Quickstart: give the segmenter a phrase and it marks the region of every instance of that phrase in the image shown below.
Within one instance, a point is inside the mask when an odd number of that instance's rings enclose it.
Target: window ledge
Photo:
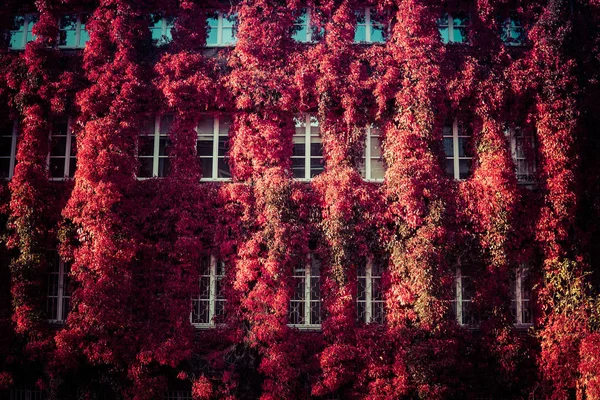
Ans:
[[[310,331],[321,332],[321,325],[319,324],[288,324],[287,326],[291,328],[295,328],[302,331]]]

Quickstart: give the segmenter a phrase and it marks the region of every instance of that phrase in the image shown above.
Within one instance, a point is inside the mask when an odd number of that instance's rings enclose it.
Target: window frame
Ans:
[[[515,165],[515,175],[517,179],[517,183],[521,185],[533,185],[536,183],[537,167],[535,152],[536,144],[534,135],[524,135],[522,129],[509,127],[505,129],[505,134],[509,140],[511,155],[513,161]],[[529,158],[524,148],[520,151],[524,153],[522,157],[518,157],[518,144],[517,142],[519,138],[530,140],[531,146],[531,153],[533,157]],[[530,172],[524,173],[519,173],[519,161],[523,162],[523,163]],[[522,175],[524,179],[520,177]]]
[[[523,278],[531,273],[530,267],[526,264],[522,264],[515,268],[514,273],[515,273],[514,280],[511,278],[511,286],[514,282],[514,287],[515,291],[514,296],[510,302],[515,304],[515,308],[516,314],[514,322],[514,326],[518,328],[528,328],[533,326],[533,309],[531,296],[527,299],[524,298],[525,287]],[[526,307],[523,303],[527,302],[528,304],[527,308],[529,309],[531,322],[523,322],[523,312]],[[512,309],[512,303],[510,308]]]
[[[51,252],[49,256],[54,258],[53,263],[58,263],[58,272],[48,271],[47,276],[48,286],[46,296],[46,311],[49,317],[50,306],[49,303],[50,299],[56,299],[56,318],[48,318],[47,321],[52,324],[64,324],[70,311],[70,305],[71,295],[68,291],[68,287],[70,283],[67,279],[70,272],[70,267],[68,273],[66,267],[67,263],[61,259],[57,253]],[[57,286],[57,296],[51,296],[49,292],[50,290],[50,279],[51,275],[58,275]],[[69,303],[69,311],[65,312],[64,305]]]
[[[363,158],[363,164],[360,169],[361,176],[365,181],[376,182],[383,182],[385,179],[385,173],[387,169],[383,157],[383,140],[382,142],[383,133],[381,129],[371,124],[366,127],[365,148],[365,152]],[[377,157],[373,156],[371,142],[379,137],[379,146],[382,153],[379,159],[381,161],[384,175],[382,178],[372,178],[373,162]],[[379,131],[379,135],[373,135],[373,130]]]
[[[357,305],[357,321],[364,324],[381,325],[385,324],[385,319],[386,315],[385,310],[385,301],[382,290],[381,283],[383,274],[375,275],[373,273],[375,262],[370,258],[365,265],[365,274],[364,276],[360,274],[360,270],[357,271],[357,297],[356,301]],[[373,319],[373,312],[375,304],[381,304],[382,308],[382,321],[377,321]],[[373,298],[373,283],[376,278],[379,282],[379,288],[382,298],[379,300]],[[359,288],[360,290],[359,279],[364,277],[365,281],[365,285],[364,300],[360,300],[360,295]],[[359,303],[364,303],[364,318],[358,315],[359,311],[358,306]],[[383,266],[379,265],[382,273]]]
[[[371,35],[372,37],[372,31],[374,27],[373,21],[371,18],[371,12],[375,7],[367,7],[356,10],[362,12],[364,9],[365,23],[363,24],[357,21],[355,27],[355,35],[352,42],[359,44],[385,44],[387,41],[387,36],[389,33],[390,27],[382,23],[378,23],[383,29],[384,33],[383,37],[383,41],[373,41]],[[359,26],[365,26],[365,41],[356,41],[356,33]]]
[[[196,298],[192,297],[192,309],[190,313],[190,323],[196,328],[200,329],[213,328],[221,324],[221,323],[216,320],[219,315],[224,315],[217,313],[217,302],[221,301],[223,304],[223,311],[227,300],[224,298],[218,298],[218,283],[224,279],[226,274],[226,265],[224,261],[219,259],[213,255],[208,257],[209,267],[209,275],[202,275],[202,271],[200,272],[198,284],[200,288],[202,278],[209,277],[208,322],[194,322],[194,308],[195,302],[206,302],[206,299],[200,298],[200,292]],[[218,266],[219,262],[221,264],[222,274],[218,274],[219,271]],[[203,258],[201,262],[205,261]]]
[[[168,16],[163,12],[150,13],[150,18],[156,15],[160,15],[160,19],[161,27],[160,25],[161,34],[161,38],[157,39],[152,38],[153,45],[157,47],[163,46],[168,44],[172,42],[172,30],[175,25],[175,16]],[[149,29],[152,37],[153,27],[149,25]],[[173,19],[171,24],[168,23],[168,19]]]
[[[236,12],[228,13],[221,10],[217,10],[212,12],[217,14],[217,43],[208,43],[208,35],[205,47],[209,48],[218,47],[232,47],[236,45],[238,39],[237,36],[237,31],[238,17]],[[224,16],[233,16],[235,20],[232,24],[232,33],[233,41],[225,43],[224,44],[223,39],[224,19],[228,19]],[[206,20],[207,25],[208,29],[207,36],[211,28],[208,21],[213,18],[208,13]]]
[[[171,160],[168,149],[171,144],[170,139],[170,134],[172,125],[170,126],[168,131],[164,134],[161,133],[161,126],[162,118],[169,117],[173,118],[173,114],[158,114],[154,116],[154,132],[152,133],[153,141],[153,152],[152,156],[140,156],[144,159],[152,158],[152,172],[151,176],[139,177],[139,169],[136,176],[138,180],[143,180],[155,178],[162,178],[167,177],[171,166],[163,168],[169,168],[166,173],[159,174],[160,170],[160,160],[162,159]],[[166,138],[165,155],[160,155],[160,142],[161,138]],[[136,148],[138,163],[140,159],[139,150],[139,139],[146,134],[143,128],[138,136],[138,142]]]
[[[460,156],[460,139],[466,139],[472,141],[473,139],[473,135],[463,134],[459,136],[459,120],[457,117],[452,120],[452,145],[453,153],[451,157],[444,153],[444,157],[446,161],[451,160],[453,161],[453,174],[451,178],[458,181],[468,180],[473,170],[473,164],[475,157],[474,155],[470,156]],[[470,160],[471,164],[468,171],[467,177],[463,178],[460,177],[460,160]],[[450,138],[450,136],[442,133],[443,139]],[[446,172],[446,176],[450,177],[446,170]],[[445,170],[447,169],[445,164],[444,169]]]
[[[57,42],[60,43],[60,33],[62,30],[61,28],[60,30],[62,18],[67,15],[76,15],[77,17],[75,32],[75,38],[76,44],[75,46],[63,45],[58,45],[58,49],[81,49],[85,48],[87,41],[82,44],[81,41],[81,35],[82,31],[88,32],[86,28],[82,29],[81,26],[87,24],[82,24],[82,16],[88,14],[84,13],[66,13],[59,16],[58,24],[59,28],[59,34]],[[89,33],[88,35],[88,41],[89,39]]]
[[[231,169],[228,162],[229,157],[228,154],[230,150],[230,133],[233,122],[233,116],[226,114],[215,115],[215,116],[206,115],[202,118],[211,118],[213,121],[213,131],[211,136],[207,135],[201,135],[200,128],[200,120],[196,125],[196,151],[197,153],[197,145],[201,137],[207,138],[212,137],[212,154],[210,157],[212,164],[211,177],[206,177],[203,170],[202,173],[201,182],[227,182],[233,180]],[[221,159],[228,165],[230,177],[219,177],[219,160]],[[220,125],[225,119],[229,119],[231,121],[229,129],[226,136],[220,134]],[[224,156],[219,155],[219,137],[226,137],[226,148]],[[200,160],[209,158],[208,156],[195,155]]]
[[[193,399],[191,390],[169,390],[165,395],[163,400],[191,400]]]
[[[54,126],[50,129],[49,142],[49,146],[47,158],[47,167],[50,181],[62,181],[74,179],[75,171],[71,177],[70,174],[71,159],[74,158],[76,163],[76,156],[71,156],[72,142],[75,135],[72,132],[73,116],[67,116],[67,130],[65,135],[61,134],[57,136],[54,132]],[[65,156],[52,156],[52,140],[58,136],[66,138],[65,145]],[[63,177],[52,177],[51,164],[51,159],[64,159]]]
[[[464,321],[463,315],[464,307],[464,303],[468,303],[473,304],[473,297],[467,299],[463,298],[463,286],[465,286],[463,279],[468,279],[472,280],[471,275],[463,275],[461,266],[457,266],[456,269],[454,283],[456,292],[454,297],[451,301],[453,304],[456,318],[455,319],[458,325],[465,328],[476,329],[479,327],[479,318],[475,317],[475,323],[468,323]]]
[[[514,11],[511,11],[507,17],[502,19],[500,25],[500,37],[502,41],[505,46],[514,47],[521,47],[525,46],[526,42],[526,32],[524,27],[522,21]],[[517,29],[520,29],[522,33],[521,42],[516,42],[509,39],[512,38],[511,33],[517,30],[512,25],[513,21],[517,22],[521,25]],[[507,40],[502,39],[502,35],[506,35]]]
[[[20,51],[25,50],[27,43],[31,42],[36,40],[36,36],[32,34],[31,40],[28,39],[28,34],[39,20],[39,14],[33,13],[28,13],[26,14],[22,14],[14,15],[13,18],[20,17],[22,16],[24,18],[24,22],[21,29],[17,30],[9,29],[8,34],[8,50]],[[17,47],[11,47],[12,35],[16,32],[21,32],[23,35],[22,43]],[[30,30],[29,26],[30,23],[32,25]],[[31,23],[34,18],[35,22]]]
[[[40,390],[32,386],[22,386],[18,387],[12,387],[9,392],[9,400],[40,400],[44,399],[44,393]]]
[[[469,35],[471,26],[471,18],[470,13],[466,12],[465,13],[469,24],[463,25],[456,25],[457,28],[465,27],[467,34],[464,41],[456,41],[454,37],[454,30],[455,26],[454,21],[454,16],[450,13],[446,11],[445,16],[446,14],[445,23],[439,23],[444,20],[444,16],[438,18],[437,22],[438,32],[441,28],[446,27],[448,28],[448,40],[446,43],[440,31],[440,36],[444,45],[448,44],[465,45],[470,45]]]
[[[302,278],[304,283],[304,296],[301,300],[290,298],[288,306],[288,327],[296,328],[300,330],[307,330],[320,331],[323,320],[322,314],[323,310],[323,301],[321,289],[322,284],[321,275],[321,262],[311,252],[307,257],[302,268],[294,268],[292,275],[292,280]],[[292,303],[304,304],[303,323],[291,323],[292,309]],[[311,305],[314,303],[319,304],[319,323],[312,323],[311,312]],[[316,300],[312,298],[312,288],[313,278],[318,278],[319,298]],[[312,271],[313,267],[318,270],[318,275],[313,275]],[[299,271],[303,271],[302,275]]]
[[[295,130],[292,139],[294,145],[294,139],[302,137],[304,138],[304,156],[294,156],[292,153],[292,159],[304,159],[304,177],[295,177],[292,179],[307,182],[311,180],[325,171],[325,166],[323,152],[323,145],[322,141],[319,121],[315,114],[308,113],[304,113],[294,117],[294,128]],[[311,150],[312,138],[316,138],[319,140],[315,142],[321,145],[321,156],[313,156]],[[322,169],[313,176],[311,176],[311,162],[313,159],[317,160],[321,160]],[[296,135],[296,129],[303,128],[297,123],[304,124],[304,135]],[[312,136],[312,127],[314,126],[318,127],[318,136]],[[317,125],[311,125],[313,118]],[[292,176],[293,174],[293,164],[292,166]]]
[[[10,136],[7,135],[2,137],[11,137],[11,147],[9,157],[4,156],[0,157],[4,159],[9,158],[9,166],[8,173],[6,178],[0,178],[2,180],[10,181],[14,175],[14,171],[16,164],[17,141],[18,139],[18,123],[15,121],[11,121],[12,131]]]

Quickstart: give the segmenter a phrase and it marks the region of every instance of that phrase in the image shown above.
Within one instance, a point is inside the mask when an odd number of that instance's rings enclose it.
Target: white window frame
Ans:
[[[460,160],[471,160],[471,166],[469,170],[469,176],[472,172],[473,165],[472,165],[474,157],[472,156],[460,156],[459,139],[464,138],[472,140],[472,136],[466,135],[459,135],[459,122],[458,118],[454,118],[452,124],[452,143],[453,153],[452,157],[445,155],[446,160],[452,159],[454,168],[453,175],[454,180],[465,180],[469,178],[460,178]],[[443,138],[448,138],[451,136],[443,135]],[[444,164],[444,169],[446,167]]]
[[[32,25],[31,29],[39,20],[39,14],[34,14],[30,13],[28,14],[20,15],[16,15],[12,18],[16,17],[23,16],[24,20],[23,27],[19,30],[9,30],[9,38],[8,48],[11,50],[25,50],[26,44],[30,42],[35,41],[36,37],[32,32],[32,39],[28,40],[29,25]],[[23,37],[22,44],[17,47],[11,47],[12,36],[13,32],[18,32],[22,30]],[[32,23],[31,20],[32,17],[36,17],[36,21]]]
[[[161,128],[161,119],[168,115],[156,115],[154,118],[153,147],[152,164],[152,177],[137,177],[138,180],[142,180],[154,178],[163,178],[167,176],[166,174],[162,175],[159,175],[160,167],[160,159],[168,159],[172,157],[168,154],[164,155],[160,155],[160,138],[167,138],[167,140],[170,140],[170,130],[165,134],[161,134],[160,130]],[[139,136],[140,137],[145,136],[146,132],[142,131]],[[138,147],[138,161],[139,159],[139,145]],[[146,156],[141,157],[144,158],[151,158]],[[167,148],[170,144],[167,141]]]
[[[381,291],[381,275],[373,275],[373,269],[374,263],[372,259],[369,259],[365,266],[365,275],[357,275],[357,286],[359,278],[365,278],[365,300],[359,300],[359,293],[357,293],[357,304],[364,303],[365,309],[364,319],[360,318],[357,314],[357,318],[360,323],[371,324],[380,324],[385,322],[385,299],[377,300],[373,299],[373,280],[378,278]],[[383,315],[384,321],[380,322],[373,320],[373,309],[375,304],[381,304],[383,308]]]
[[[175,18],[170,16],[168,17],[163,13],[155,13],[151,15],[160,14],[161,18],[160,23],[161,21],[161,38],[156,41],[155,45],[158,46],[166,45],[172,41],[172,29],[175,23]],[[171,26],[168,22],[167,22],[167,18],[173,18],[173,22]]]
[[[82,22],[82,18],[83,14],[81,13],[77,13],[76,30],[75,28],[76,36],[76,46],[62,45],[57,46],[61,49],[82,49],[86,46],[87,40],[85,43],[81,43]],[[59,36],[58,40],[60,40],[60,26],[61,20],[64,15],[74,15],[75,13],[71,14],[64,14],[59,17]],[[87,29],[82,29],[85,31]]]
[[[506,128],[505,133],[509,139],[512,158],[515,165],[515,173],[518,183],[524,185],[531,185],[535,184],[537,167],[535,157],[528,158],[526,153],[523,157],[518,157],[517,139],[520,137],[525,139],[525,135],[519,134],[519,128]],[[530,173],[519,173],[519,161],[523,161],[526,166],[530,169]],[[534,154],[535,148],[535,138],[532,134],[530,138],[532,149],[532,154]],[[520,175],[526,176],[525,180]]]
[[[207,323],[195,322],[193,320],[193,309],[190,314],[190,321],[195,328],[212,328],[218,325],[215,320],[218,315],[216,306],[217,300],[226,302],[226,299],[217,299],[217,283],[224,278],[225,271],[226,267],[223,261],[216,258],[215,256],[211,255],[209,260],[210,264],[209,275],[200,275],[198,285],[200,285],[200,280],[204,277],[209,277],[209,314]],[[221,263],[222,267],[223,275],[218,275],[217,263]],[[192,308],[194,305],[194,301],[202,301],[207,299],[202,299],[198,298],[192,298]]]
[[[321,263],[313,254],[309,254],[303,268],[295,268],[293,274],[293,279],[298,278],[304,278],[304,298],[301,300],[296,300],[290,299],[289,307],[291,308],[292,303],[297,303],[304,304],[304,310],[303,323],[297,324],[288,323],[288,326],[300,329],[301,330],[321,330],[321,323],[316,324],[311,322],[311,303],[320,303],[320,318],[322,323],[322,308],[323,306],[321,288]],[[319,280],[319,299],[317,300],[313,299],[311,295],[312,279],[317,277]],[[319,270],[319,275],[312,275],[312,269],[314,264]],[[288,320],[289,322],[290,315],[288,315]]]
[[[64,311],[64,304],[63,304],[65,300],[70,302],[71,296],[70,294],[65,293],[66,279],[67,272],[66,274],[65,262],[55,253],[53,253],[52,256],[58,258],[58,273],[50,272],[48,274],[48,280],[51,275],[58,275],[58,287],[57,296],[51,296],[48,292],[46,296],[47,304],[49,299],[56,299],[56,306],[57,308],[56,319],[50,318],[49,317],[48,322],[56,324],[63,324],[65,321],[67,316],[63,315]],[[50,290],[48,287],[48,291]]]
[[[232,32],[237,32],[235,27],[238,22],[237,19],[238,18],[236,13],[229,14],[229,13],[222,11],[215,11],[217,14],[217,44],[209,44],[208,42],[204,45],[207,47],[225,47],[234,46],[237,42],[237,34],[233,36],[234,40],[231,42],[223,43],[223,37],[224,21],[226,15],[233,15],[236,20],[232,26]]]
[[[443,16],[438,19],[438,24],[438,29],[444,27],[448,26],[448,42],[443,42],[443,37],[441,41],[445,44],[450,44],[450,43],[454,44],[465,45],[469,44],[469,40],[468,35],[465,39],[465,41],[457,42],[454,37],[454,16],[450,13],[445,13],[447,16],[445,23],[441,24],[439,22],[444,20]],[[456,27],[466,27],[470,32],[471,24],[471,19],[469,14],[467,13],[469,23],[466,25],[459,25]]]
[[[371,18],[371,13],[372,7],[364,7],[365,23],[363,24],[357,22],[355,30],[360,26],[365,26],[365,41],[353,41],[356,43],[380,43],[382,44],[386,42],[386,38],[384,35],[384,41],[382,42],[376,41],[378,42],[373,42],[371,36],[371,32],[373,25]],[[384,30],[389,31],[389,26],[386,30],[384,24],[380,24],[384,26]],[[359,10],[362,11],[362,9]]]
[[[515,273],[515,297],[510,300],[516,303],[516,317],[514,323],[515,326],[521,328],[525,328],[533,326],[533,322],[526,322],[523,322],[523,312],[525,307],[523,302],[527,301],[529,304],[529,308],[531,311],[531,317],[532,321],[533,321],[533,314],[531,305],[532,303],[532,298],[524,299],[523,294],[525,290],[524,285],[524,277],[530,273],[530,269],[525,263],[516,268]]]
[[[454,282],[456,290],[456,295],[452,302],[455,308],[456,317],[456,321],[460,326],[474,329],[478,327],[479,323],[473,324],[468,324],[463,321],[463,303],[468,302],[472,304],[473,299],[463,299],[463,279],[471,279],[471,277],[463,275],[461,267],[456,268],[455,280]]]
[[[383,132],[378,128],[370,125],[366,127],[365,150],[365,154],[363,158],[364,165],[364,169],[361,168],[361,174],[364,180],[368,181],[379,182],[383,182],[385,178],[372,178],[372,165],[374,157],[372,155],[372,142],[376,138],[380,138],[380,147],[382,144],[382,136]],[[385,175],[386,168],[382,156],[381,160],[383,164],[384,174]],[[373,135],[373,130],[377,129],[380,133],[377,135]]]
[[[219,138],[220,128],[220,122],[224,119],[225,115],[219,116],[205,116],[213,119],[212,149],[212,154],[211,158],[212,162],[212,175],[209,177],[205,176],[203,170],[201,181],[232,181],[232,177],[218,177],[219,172],[218,167],[219,160],[222,159],[226,163],[228,157],[227,154],[219,157]],[[197,141],[198,142],[200,137],[208,138],[209,136],[200,134],[200,129],[199,125],[196,125]],[[206,156],[197,156],[200,160],[209,158]],[[230,134],[228,130],[227,137],[227,143],[230,139]],[[230,149],[229,145],[225,153],[228,153]],[[231,118],[231,122],[233,123],[233,118]]]
[[[299,115],[294,118],[295,124],[295,129],[299,128],[298,122],[302,123],[303,119],[304,127],[304,136],[305,154],[303,158],[304,160],[304,177],[293,178],[300,181],[309,181],[312,179],[311,174],[311,160],[314,159],[320,160],[323,165],[323,170],[316,175],[323,173],[325,168],[323,155],[319,156],[313,156],[311,152],[311,139],[316,136],[311,135],[311,120],[313,117],[316,122],[315,126],[319,129],[318,141],[314,143],[321,143],[321,152],[323,152],[323,146],[322,142],[319,122],[315,115],[306,113]],[[295,130],[292,140],[296,138],[302,137],[302,135],[297,135]],[[293,158],[299,159],[303,157],[293,156]]]
[[[50,146],[47,157],[47,165],[49,176],[49,180],[54,181],[62,181],[72,179],[74,178],[70,176],[70,170],[72,142],[74,136],[72,132],[72,126],[73,118],[68,115],[67,120],[66,144],[65,155],[63,156],[51,156],[51,145],[52,141],[55,136],[54,132],[50,131],[49,140]],[[61,159],[64,157],[65,160],[63,172],[63,177],[52,177],[50,169],[50,163],[53,158]]]
[[[15,120],[12,123],[11,147],[9,157],[9,168],[8,173],[7,180],[11,180],[14,174],[14,170],[16,163],[17,140],[18,130],[18,124]],[[6,158],[5,156],[1,158]]]

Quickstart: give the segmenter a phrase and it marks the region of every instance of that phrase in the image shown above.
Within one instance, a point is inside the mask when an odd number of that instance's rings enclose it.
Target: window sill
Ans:
[[[321,325],[319,324],[310,324],[312,325],[306,324],[288,324],[287,326],[291,328],[295,328],[302,331],[310,331],[321,332]]]

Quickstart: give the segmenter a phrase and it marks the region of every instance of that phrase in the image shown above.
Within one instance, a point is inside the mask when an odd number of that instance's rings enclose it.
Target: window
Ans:
[[[87,14],[67,14],[61,16],[59,20],[59,35],[58,46],[61,48],[83,48],[89,39],[89,35],[86,29]]]
[[[183,391],[179,390],[181,391],[168,391],[164,398],[164,400],[193,400],[192,394],[191,391]]]
[[[229,14],[218,11],[207,18],[208,28],[207,47],[225,46],[234,44],[237,40],[236,36],[237,14]]]
[[[511,271],[511,283],[510,292],[512,301],[511,302],[511,313],[514,319],[514,324],[518,326],[530,326],[532,323],[532,317],[531,290],[532,286],[530,280],[529,268],[525,265],[520,266]]]
[[[384,179],[385,169],[382,158],[381,139],[381,131],[379,128],[372,126],[368,126],[366,134],[366,143],[365,152],[363,156],[363,163],[360,170],[362,177],[367,180],[381,181]]]
[[[55,121],[52,125],[50,137],[50,150],[48,158],[49,171],[51,179],[56,180],[60,180],[73,177],[76,167],[76,139],[71,130],[71,118],[63,118]]]
[[[47,309],[47,316],[49,321],[56,323],[60,323],[65,321],[70,310],[70,264],[62,261],[57,253],[54,252],[49,255],[51,263],[49,267],[48,276]]]
[[[307,43],[316,41],[323,37],[324,33],[324,29],[318,30],[317,26],[311,25],[311,21],[312,11],[309,9],[302,9],[301,13],[294,23],[292,30],[293,34],[292,37],[296,42],[300,42]]]
[[[534,139],[533,135],[527,135],[519,128],[508,128],[505,132],[509,138],[510,142],[512,156],[515,164],[517,181],[521,184],[530,184],[535,183],[536,172],[534,144]]]
[[[12,178],[14,171],[16,157],[17,131],[17,124],[11,121],[7,121],[0,125],[0,180]]]
[[[354,39],[354,42],[361,43],[384,43],[387,35],[386,27],[380,22],[381,20],[374,8],[367,8],[356,11],[357,22]]]
[[[138,157],[140,166],[137,178],[163,177],[168,176],[170,165],[168,153],[168,148],[170,145],[169,133],[171,126],[173,117],[170,115],[162,115],[148,120],[145,124],[144,129],[139,139],[138,148]]]
[[[321,305],[320,282],[320,263],[312,254],[309,261],[304,265],[300,265],[294,269],[293,279],[296,284],[293,295],[290,301],[289,318],[289,325],[300,328],[312,328],[316,329],[320,328],[321,320]]]
[[[473,327],[478,324],[478,319],[472,309],[472,300],[475,293],[471,277],[463,275],[462,274],[461,268],[457,268],[456,272],[455,281],[453,288],[454,293],[452,302],[453,304],[452,310],[458,324],[462,326],[468,326]]]
[[[226,155],[229,149],[228,136],[231,124],[231,119],[225,115],[218,117],[206,117],[200,120],[197,129],[198,134],[197,145],[197,156],[201,159],[202,173],[203,175],[202,180],[231,180],[231,174]]]
[[[293,144],[292,167],[293,177],[300,179],[310,179],[324,171],[323,160],[323,152],[318,121],[315,116],[306,114],[294,118],[295,126],[295,133],[293,137]]]
[[[13,18],[12,25],[10,32],[10,37],[9,48],[16,50],[25,49],[25,45],[36,39],[32,32],[33,27],[40,17],[37,15],[29,14],[27,15],[18,15]]]
[[[192,306],[191,323],[199,327],[213,326],[223,318],[224,314],[225,299],[221,282],[225,274],[225,265],[223,261],[216,259],[214,256],[202,258],[200,265],[199,292],[197,296],[192,299]]]
[[[385,318],[383,294],[381,288],[381,280],[382,268],[381,264],[370,261],[368,263],[360,265],[358,269],[357,278],[358,289],[357,292],[357,318],[359,322],[366,323],[370,323],[383,324]]]
[[[508,46],[520,46],[524,45],[525,41],[525,32],[520,19],[515,13],[511,13],[509,17],[503,20],[500,25],[500,36],[502,41]]]
[[[10,400],[41,400],[47,397],[43,396],[41,391],[30,386],[25,387],[17,388],[12,388],[10,391]]]
[[[150,28],[153,44],[159,46],[167,44],[172,41],[172,36],[171,31],[174,25],[175,18],[171,16],[165,16],[159,12],[154,14],[150,14]]]
[[[451,124],[449,122],[443,129],[443,137],[444,149],[446,157],[446,173],[452,178],[461,180],[468,178],[471,170],[472,162],[472,149],[470,128],[465,124],[457,119],[454,119]]]
[[[451,15],[445,12],[442,17],[437,20],[438,29],[439,29],[443,44],[452,43],[468,43],[469,24],[470,25],[468,14],[460,13],[453,15]]]

